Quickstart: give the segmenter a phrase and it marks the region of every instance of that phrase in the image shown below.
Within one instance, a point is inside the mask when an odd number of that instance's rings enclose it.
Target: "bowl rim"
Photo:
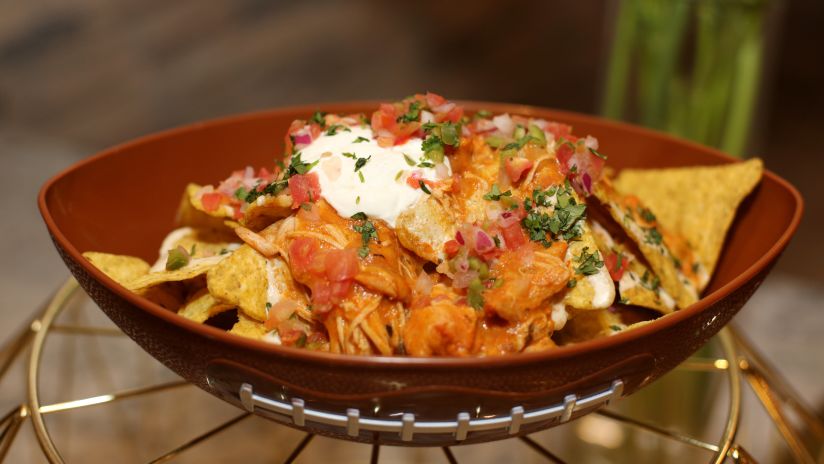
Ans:
[[[652,322],[611,336],[533,353],[515,353],[498,356],[480,357],[455,357],[447,356],[429,357],[358,355],[321,352],[283,346],[230,334],[220,329],[191,321],[135,294],[108,277],[90,263],[59,229],[48,207],[47,197],[52,187],[62,179],[103,158],[116,155],[138,145],[227,124],[234,124],[282,114],[310,114],[318,108],[339,112],[375,105],[383,100],[359,100],[343,102],[318,103],[281,107],[238,114],[191,123],[138,137],[103,150],[60,171],[45,182],[38,193],[38,207],[46,225],[57,245],[97,281],[128,302],[153,316],[203,337],[262,354],[325,365],[333,364],[364,368],[428,368],[438,369],[518,366],[535,362],[547,362],[581,355],[621,345],[673,326],[703,311],[752,279],[780,255],[797,229],[804,209],[804,201],[798,190],[786,180],[769,170],[764,169],[763,178],[768,178],[789,193],[794,201],[794,210],[788,226],[768,251],[732,280],[688,307],[660,317]],[[527,115],[549,111],[557,119],[588,120],[603,126],[628,132],[641,136],[675,143],[710,155],[725,163],[741,161],[716,149],[650,129],[597,116],[531,105],[483,101],[458,101],[470,108],[483,108],[496,111]]]

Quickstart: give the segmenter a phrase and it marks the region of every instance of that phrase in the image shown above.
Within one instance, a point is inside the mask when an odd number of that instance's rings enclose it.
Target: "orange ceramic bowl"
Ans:
[[[605,338],[543,352],[486,358],[439,358],[363,357],[322,353],[285,347],[230,335],[220,330],[191,322],[121,287],[87,262],[80,254],[90,250],[139,256],[152,263],[162,238],[173,226],[178,200],[187,182],[215,183],[243,165],[268,166],[283,149],[282,137],[293,119],[307,117],[318,107],[341,114],[375,109],[373,101],[279,109],[190,125],[125,143],[80,162],[49,180],[39,194],[39,208],[59,253],[82,287],[118,326],[150,354],[193,384],[234,404],[307,431],[354,440],[387,444],[442,445],[487,441],[536,431],[587,413],[611,397],[627,395],[652,382],[691,355],[731,319],[763,281],[796,230],[803,208],[799,192],[784,180],[767,170],[759,186],[740,208],[710,286],[700,301],[650,324]],[[481,109],[534,116],[571,124],[578,134],[593,134],[609,152],[611,166],[644,168],[732,163],[736,160],[715,150],[641,128],[582,115],[534,107],[505,104],[465,102],[467,110]]]

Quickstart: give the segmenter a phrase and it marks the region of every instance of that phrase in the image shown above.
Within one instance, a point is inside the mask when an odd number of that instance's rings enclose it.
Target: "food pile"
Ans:
[[[429,92],[379,106],[372,114],[337,115],[317,112],[291,124],[284,139],[284,154],[271,166],[240,169],[212,187],[189,184],[184,193],[177,218],[178,226],[163,242],[153,266],[139,258],[95,252],[83,253],[91,263],[124,287],[188,319],[227,329],[230,333],[282,345],[329,352],[367,355],[480,356],[537,351],[610,335],[693,304],[708,285],[738,205],[758,185],[762,172],[761,160],[715,166],[647,170],[627,169],[615,174],[606,165],[608,155],[618,157],[591,135],[579,136],[566,124],[531,117],[478,111],[469,115],[461,106]]]

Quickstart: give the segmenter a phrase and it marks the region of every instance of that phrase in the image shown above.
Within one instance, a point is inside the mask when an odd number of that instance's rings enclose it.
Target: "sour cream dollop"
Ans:
[[[300,150],[302,162],[320,162],[310,171],[318,174],[321,190],[321,195],[342,216],[347,217],[362,211],[370,217],[382,219],[394,228],[397,216],[426,194],[419,188],[411,188],[406,179],[416,171],[421,179],[436,181],[441,180],[433,167],[418,167],[423,160],[422,138],[411,138],[403,144],[390,147],[380,147],[373,137],[372,129],[367,126],[354,126],[349,131],[339,130],[333,135],[323,134]],[[368,160],[358,171],[354,169],[359,158]],[[447,175],[452,175],[449,163],[446,158]],[[410,167],[407,158],[411,159],[416,165]]]

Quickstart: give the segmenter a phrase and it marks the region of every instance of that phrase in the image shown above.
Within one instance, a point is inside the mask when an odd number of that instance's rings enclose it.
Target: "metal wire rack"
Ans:
[[[824,424],[793,389],[734,328],[724,328],[718,337],[723,355],[719,357],[693,357],[680,365],[679,369],[695,372],[713,372],[725,376],[729,395],[723,431],[716,441],[707,441],[605,408],[598,409],[593,414],[624,427],[639,429],[687,446],[706,451],[706,460],[713,463],[732,462],[745,464],[757,461],[735,440],[741,418],[742,383],[748,383],[774,423],[797,462],[815,463],[812,453],[805,445],[798,428],[793,426],[790,415],[797,417],[804,428],[818,440],[824,441]],[[0,381],[4,378],[14,362],[22,357],[30,344],[26,382],[26,401],[8,411],[0,420],[0,461],[4,461],[22,425],[29,421],[44,455],[50,463],[64,463],[64,459],[43,417],[56,413],[121,402],[128,399],[191,387],[187,382],[180,380],[127,389],[61,402],[44,404],[39,393],[42,385],[41,365],[47,340],[51,334],[60,333],[76,337],[118,337],[124,335],[115,328],[57,323],[57,318],[68,306],[80,287],[70,278],[34,317],[28,325],[11,339],[0,351]],[[226,430],[252,417],[256,407],[283,409],[282,413],[295,417],[295,404],[274,404],[266,398],[257,397],[250,386],[244,385],[239,393],[247,410],[235,415],[149,461],[153,463],[169,462]],[[528,435],[507,440],[518,441],[535,451],[548,462],[565,463],[560,456]],[[304,454],[316,436],[306,433],[294,446],[283,462],[292,463]],[[492,425],[458,418],[454,434],[465,434],[474,427],[483,427]],[[371,424],[375,427],[389,427],[401,434],[415,432],[401,420],[396,424]],[[620,397],[620,385],[613,384],[598,400]],[[441,450],[446,463],[458,462],[452,448],[444,446]],[[346,424],[359,423],[346,416],[334,417],[313,418]],[[541,412],[564,415],[576,406],[574,398],[570,404],[561,404],[558,411]],[[369,462],[380,462],[381,447],[373,444]],[[513,410],[507,426],[524,419],[524,411]],[[302,409],[298,420],[306,420],[305,413]]]

